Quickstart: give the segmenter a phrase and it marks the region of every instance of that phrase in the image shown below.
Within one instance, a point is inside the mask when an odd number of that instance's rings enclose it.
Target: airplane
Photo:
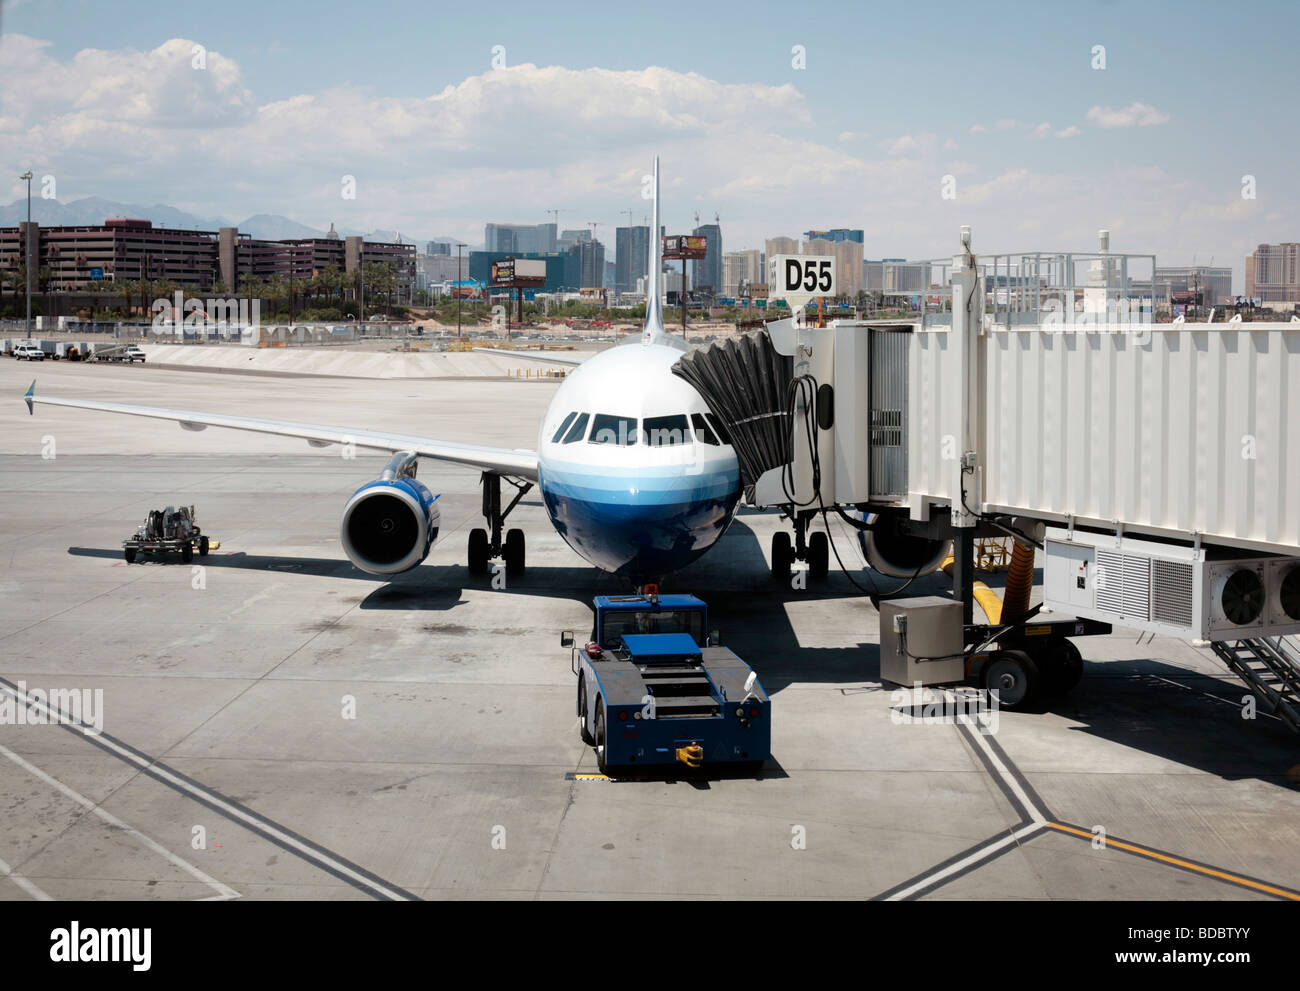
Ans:
[[[30,414],[37,403],[177,421],[183,429],[200,430],[215,426],[304,439],[315,448],[338,444],[394,452],[381,477],[360,487],[345,504],[340,531],[341,546],[354,565],[371,574],[392,575],[414,568],[426,558],[436,539],[440,515],[436,497],[416,476],[419,458],[482,469],[485,526],[470,531],[468,553],[470,571],[483,575],[494,557],[503,558],[508,575],[524,571],[526,543],[521,529],[502,530],[511,509],[536,484],[552,524],[569,546],[593,565],[642,585],[681,569],[714,547],[734,518],[741,491],[738,461],[724,428],[693,387],[670,371],[687,349],[686,341],[665,331],[660,295],[661,268],[659,161],[656,155],[646,317],[640,341],[608,349],[585,360],[547,355],[547,362],[576,366],[557,390],[540,425],[537,450],[504,449],[417,436],[35,394],[35,382],[24,397]],[[514,499],[502,509],[502,479],[515,488]],[[539,357],[525,352],[495,351],[523,358]]]
[[[313,447],[344,445],[393,453],[379,478],[363,485],[344,503],[339,540],[349,560],[363,572],[386,577],[413,569],[426,559],[438,536],[440,517],[436,496],[416,477],[420,458],[480,469],[484,526],[469,531],[467,563],[472,574],[488,574],[493,559],[501,559],[508,575],[521,575],[525,566],[525,535],[521,529],[505,529],[506,519],[525,494],[537,485],[552,525],[571,548],[596,567],[629,580],[639,588],[682,569],[714,547],[733,521],[742,494],[739,463],[726,427],[692,385],[671,370],[689,348],[684,338],[667,333],[662,313],[659,158],[655,157],[646,316],[640,339],[584,358],[476,347],[479,351],[574,367],[554,395],[541,422],[536,450],[508,449],[394,433],[35,394],[35,381],[24,396],[30,415],[37,403],[175,421],[185,430],[200,431],[214,426],[303,439]],[[906,577],[937,569],[945,544],[908,535],[860,534],[871,566],[882,573]],[[773,572],[789,571],[789,534],[773,534]],[[789,510],[800,541],[813,513]],[[515,489],[511,502],[502,506],[502,481]]]

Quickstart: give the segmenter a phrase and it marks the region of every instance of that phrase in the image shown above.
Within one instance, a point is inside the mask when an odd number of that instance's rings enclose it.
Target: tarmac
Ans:
[[[777,515],[742,511],[718,547],[670,583],[705,599],[725,643],[754,666],[773,701],[773,756],[760,775],[648,780],[604,780],[577,732],[574,677],[559,632],[591,628],[590,597],[624,587],[578,558],[552,529],[534,490],[510,518],[528,534],[528,571],[498,590],[465,570],[467,531],[480,523],[477,473],[428,463],[419,478],[441,495],[442,533],[424,565],[391,581],[364,574],[347,563],[336,538],[344,500],[383,468],[384,454],[359,452],[352,460],[290,440],[44,406],[30,417],[20,397],[35,375],[39,392],[380,429],[530,449],[556,381],[451,378],[367,379],[206,375],[180,369],[0,361],[0,643],[0,899],[711,899],[1291,899],[1300,897],[1300,739],[1267,714],[1242,718],[1243,686],[1204,648],[1127,631],[1077,641],[1087,665],[1081,686],[1040,712],[1000,712],[994,733],[957,721],[906,721],[913,709],[879,678],[877,612],[842,573],[798,590],[772,580],[766,558]],[[124,563],[120,545],[152,507],[189,503],[220,548],[192,563]],[[15,712],[42,713],[41,691],[102,691],[102,732],[17,721]],[[836,523],[832,538],[856,579],[868,581],[855,541]],[[915,583],[918,595],[947,592],[942,573]]]

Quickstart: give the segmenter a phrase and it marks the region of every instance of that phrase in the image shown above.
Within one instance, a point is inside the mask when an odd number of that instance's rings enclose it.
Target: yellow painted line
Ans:
[[[598,773],[576,772],[572,776],[572,780],[579,781],[607,781],[614,780],[606,775]]]
[[[1286,889],[1277,887],[1205,866],[1107,837],[1104,845],[1177,866],[1201,874],[1291,900],[1300,902],[1300,893]],[[1095,838],[1094,833],[1053,822],[1045,823],[1050,828],[1090,840]]]

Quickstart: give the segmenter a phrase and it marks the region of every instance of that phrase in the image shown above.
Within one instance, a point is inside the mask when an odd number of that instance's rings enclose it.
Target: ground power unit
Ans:
[[[1254,554],[1220,547],[1202,548],[1145,541],[1090,532],[1048,529],[1045,547],[1044,601],[1045,607],[1141,630],[1195,640],[1219,641],[1300,633],[1300,558]]]

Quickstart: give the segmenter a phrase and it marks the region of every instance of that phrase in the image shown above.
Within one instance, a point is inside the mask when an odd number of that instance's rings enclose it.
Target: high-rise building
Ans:
[[[736,297],[742,295],[742,288],[766,282],[763,253],[755,249],[724,253],[723,280],[721,295],[728,297]]]
[[[571,268],[566,270],[566,280],[574,284],[574,288],[602,288],[604,283],[605,251],[604,246],[601,242],[589,238],[576,242],[567,252],[571,260]]]
[[[1252,298],[1259,298],[1264,302],[1300,302],[1300,242],[1284,242],[1276,245],[1260,244],[1254,253],[1245,259],[1245,296]]]
[[[485,227],[485,252],[527,253],[545,253],[557,250],[556,223],[549,223],[530,225],[488,223]]]
[[[882,291],[888,293],[920,293],[928,289],[931,281],[931,266],[924,262],[909,262],[901,258],[888,258],[880,260],[866,260],[861,267],[864,273],[863,288],[869,291]]]
[[[706,255],[704,259],[693,261],[691,267],[692,277],[690,281],[697,292],[707,292],[711,290],[716,294],[721,294],[723,283],[722,261],[723,249],[721,230],[719,225],[715,223],[698,226],[691,232],[697,236],[704,236],[706,240]]]
[[[430,241],[426,243],[425,255],[434,256],[450,255],[454,253],[454,244],[451,242]],[[331,233],[333,230],[333,225],[331,225]]]
[[[650,230],[649,226],[616,227],[615,291],[621,293],[635,292],[638,281],[647,275]]]
[[[866,288],[862,242],[851,239],[830,240],[817,238],[804,242],[802,253],[808,255],[827,255],[835,257],[836,281],[836,295],[852,297]]]
[[[779,255],[799,255],[799,241],[793,238],[780,236],[765,240],[765,262]],[[766,281],[766,274],[763,281]]]

